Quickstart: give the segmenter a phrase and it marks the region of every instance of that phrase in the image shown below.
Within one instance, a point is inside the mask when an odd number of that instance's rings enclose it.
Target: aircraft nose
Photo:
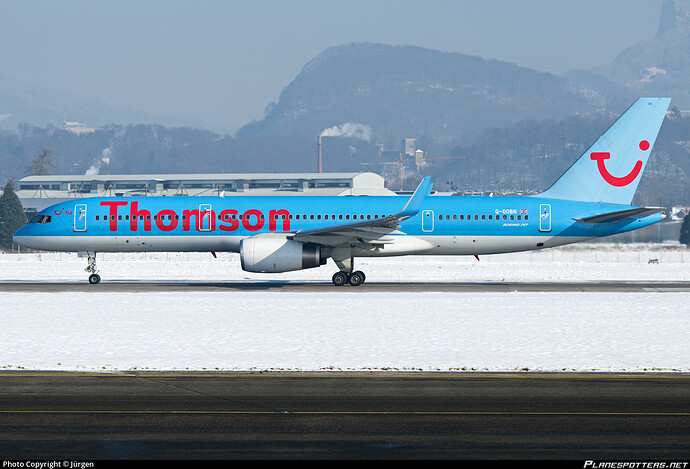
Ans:
[[[15,232],[12,238],[12,239],[15,244],[22,245],[28,234],[27,232],[28,230],[26,225],[24,225]]]

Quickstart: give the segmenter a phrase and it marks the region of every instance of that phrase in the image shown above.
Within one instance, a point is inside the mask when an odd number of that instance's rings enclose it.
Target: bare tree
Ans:
[[[37,155],[26,170],[29,175],[47,175],[52,174],[51,170],[55,168],[55,164],[53,163],[51,155],[52,151],[41,147],[41,152]]]

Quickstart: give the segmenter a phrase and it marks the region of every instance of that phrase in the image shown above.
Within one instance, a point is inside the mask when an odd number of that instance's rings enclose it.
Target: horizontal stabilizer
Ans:
[[[611,212],[583,218],[573,218],[578,222],[589,225],[604,224],[614,223],[626,220],[632,220],[645,217],[665,210],[665,208],[659,207],[641,207],[621,211]]]

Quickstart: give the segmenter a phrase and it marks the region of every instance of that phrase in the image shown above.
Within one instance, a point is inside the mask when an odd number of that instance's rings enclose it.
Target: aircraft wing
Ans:
[[[578,222],[589,225],[604,224],[614,223],[626,220],[633,220],[639,218],[648,216],[666,209],[662,207],[642,207],[601,214],[583,218],[573,218]]]
[[[300,242],[332,246],[351,243],[374,244],[386,244],[393,241],[386,236],[397,231],[401,222],[417,214],[421,208],[425,197],[430,193],[432,185],[429,177],[425,177],[402,209],[397,214],[382,218],[346,223],[311,229],[300,230],[294,233],[291,238]]]

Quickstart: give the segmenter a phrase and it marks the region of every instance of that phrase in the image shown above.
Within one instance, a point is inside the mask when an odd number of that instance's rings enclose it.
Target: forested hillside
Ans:
[[[0,132],[0,180],[24,177],[32,160],[44,149],[50,150],[55,174],[119,173],[292,172],[316,172],[317,139],[302,137],[269,137],[253,139],[238,139],[200,130],[139,125],[106,127],[90,134],[80,135],[54,128],[23,127],[21,133]],[[489,128],[450,150],[429,140],[419,139],[416,144],[423,146],[429,161],[418,170],[413,157],[406,156],[403,167],[404,189],[412,189],[424,175],[432,176],[436,188],[442,190],[503,192],[537,192],[545,189],[558,177],[610,126],[617,116],[607,114],[523,122],[504,128]],[[663,206],[686,205],[690,197],[690,119],[675,113],[665,120],[638,192],[638,203]],[[392,189],[399,189],[399,158],[386,157],[375,143],[356,138],[324,137],[322,147],[324,172],[372,171],[385,175]],[[463,158],[442,160],[450,156]]]

